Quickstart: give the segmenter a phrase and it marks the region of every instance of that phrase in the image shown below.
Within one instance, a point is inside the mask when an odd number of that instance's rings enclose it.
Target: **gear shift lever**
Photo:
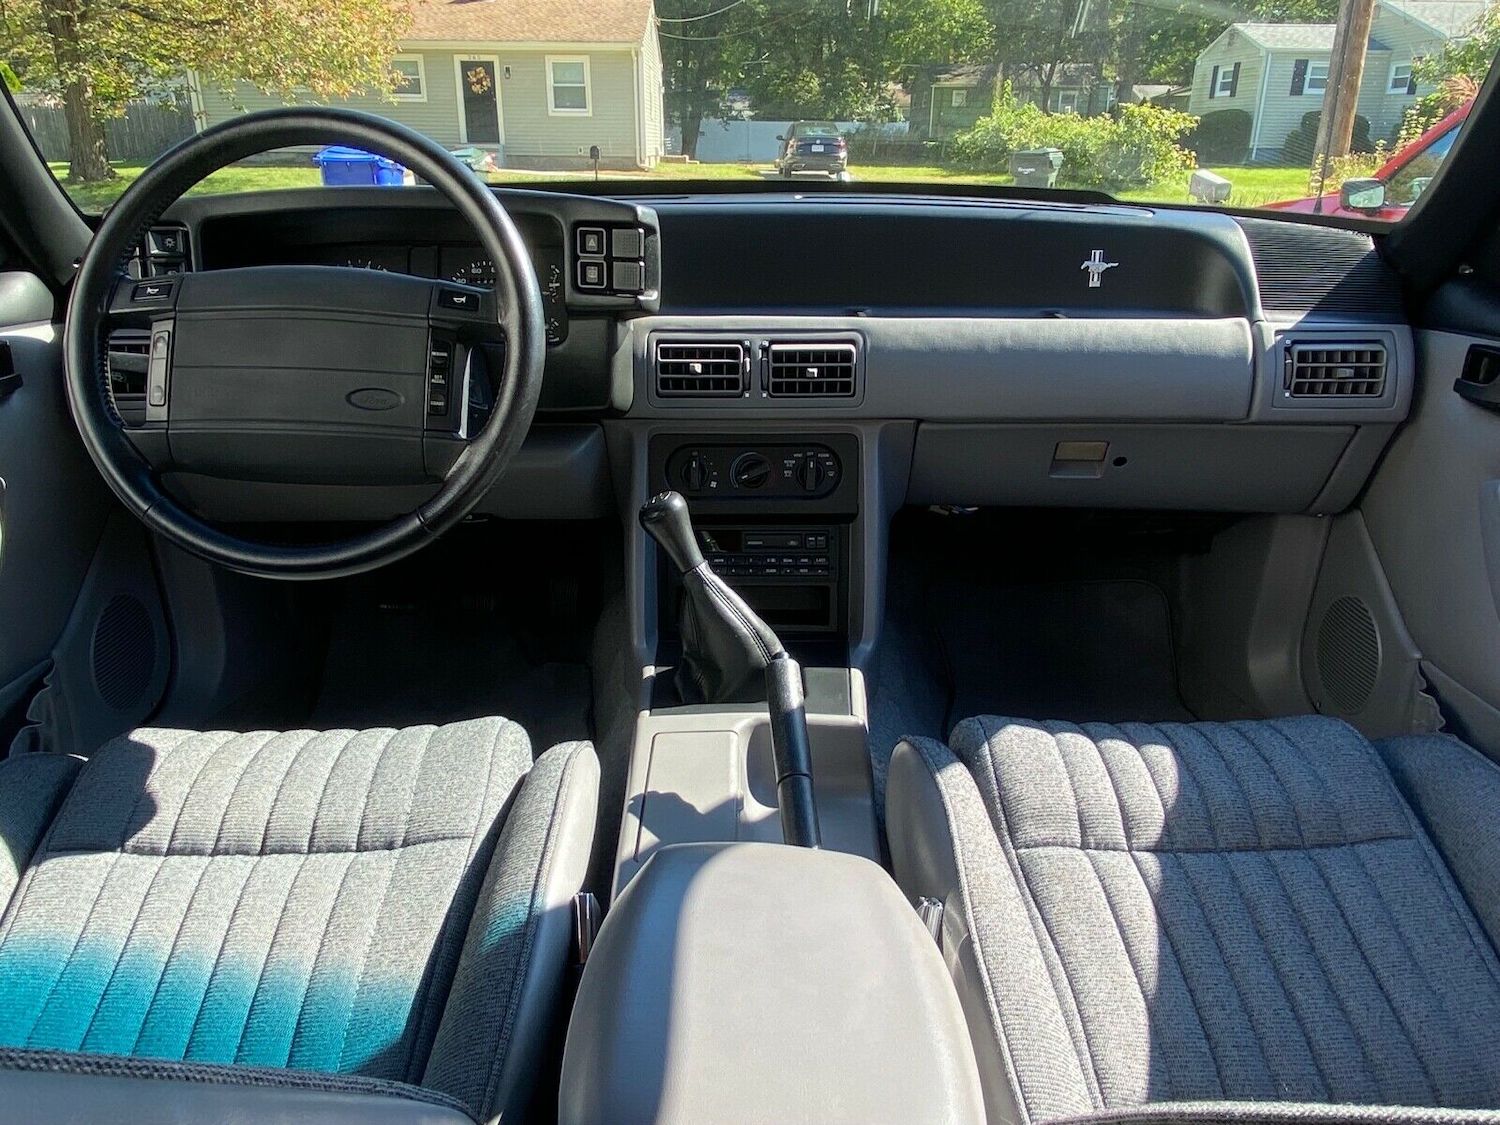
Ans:
[[[820,834],[814,798],[810,748],[805,714],[801,670],[772,629],[709,566],[699,550],[685,499],[673,490],[655,496],[640,509],[639,521],[682,573],[684,601],[680,624],[684,655],[675,677],[679,694],[686,703],[758,702],[764,698],[768,704],[783,835],[787,843],[819,848]]]

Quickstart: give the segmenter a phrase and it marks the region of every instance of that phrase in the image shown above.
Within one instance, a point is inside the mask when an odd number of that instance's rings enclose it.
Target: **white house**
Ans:
[[[1248,23],[1233,23],[1200,54],[1196,62],[1188,110],[1197,116],[1223,109],[1240,109],[1251,115],[1250,160],[1276,160],[1288,135],[1299,127],[1304,114],[1322,107],[1335,31],[1334,24]],[[1377,0],[1357,111],[1369,120],[1371,139],[1392,141],[1405,109],[1422,92],[1411,71],[1414,61],[1439,50],[1448,41],[1462,36],[1487,7],[1487,0]]]

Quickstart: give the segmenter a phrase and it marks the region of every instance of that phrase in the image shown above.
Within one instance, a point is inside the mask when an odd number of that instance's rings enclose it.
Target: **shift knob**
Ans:
[[[697,544],[686,501],[680,493],[670,490],[658,494],[643,505],[639,513],[640,524],[658,543],[677,567],[684,574],[702,565],[704,561]]]

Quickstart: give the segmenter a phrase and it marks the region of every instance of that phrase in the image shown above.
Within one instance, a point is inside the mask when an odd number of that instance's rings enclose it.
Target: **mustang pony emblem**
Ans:
[[[1100,287],[1103,273],[1109,269],[1118,267],[1119,263],[1105,261],[1104,251],[1100,249],[1095,249],[1088,260],[1081,264],[1080,268],[1089,271],[1088,287],[1093,288]]]

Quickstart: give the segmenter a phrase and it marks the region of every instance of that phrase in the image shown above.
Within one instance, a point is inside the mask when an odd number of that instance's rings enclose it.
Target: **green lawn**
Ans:
[[[1211,169],[1232,181],[1231,206],[1256,207],[1277,200],[1306,196],[1308,171],[1300,167],[1224,167]],[[224,193],[316,186],[320,181],[317,167],[238,166],[220,170],[193,188],[189,194]],[[1004,174],[962,172],[940,166],[854,166],[850,169],[854,182],[901,182],[920,181],[952,184],[1009,185],[1012,177]],[[714,180],[764,181],[770,172],[769,165],[663,163],[651,172],[602,172],[601,179]],[[116,165],[116,179],[104,184],[64,184],[70,194],[83,210],[96,211],[113,202],[142,171],[139,165]],[[1142,202],[1188,203],[1185,174],[1180,181],[1120,193],[1120,199]],[[489,177],[492,183],[528,183],[560,178],[555,174],[508,170]],[[66,163],[52,163],[51,168],[60,178],[66,175]]]

